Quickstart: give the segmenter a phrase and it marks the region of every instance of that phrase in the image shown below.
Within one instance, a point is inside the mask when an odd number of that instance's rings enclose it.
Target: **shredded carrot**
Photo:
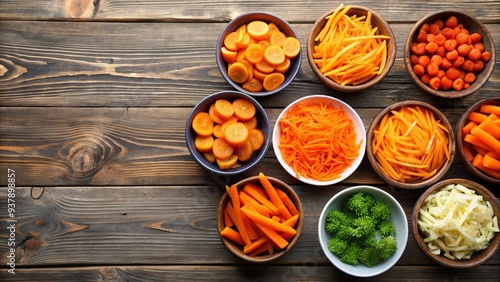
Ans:
[[[448,147],[448,134],[450,133],[434,115],[429,109],[418,106],[404,106],[397,110],[394,110],[384,116],[378,126],[375,130],[371,146],[380,168],[387,176],[401,182],[411,182],[431,177],[439,170],[446,160],[450,160],[450,153]]]
[[[297,177],[303,177],[320,181],[328,181],[338,178],[353,162],[358,157],[360,148],[362,141],[357,142],[357,137],[353,123],[343,108],[335,108],[332,104],[318,103],[301,103],[290,109],[286,116],[279,121],[281,133],[279,146],[284,162],[293,169]]]
[[[371,17],[372,16],[370,12],[365,16],[358,17],[357,15],[349,16],[347,14],[352,7],[341,4],[332,14],[326,17],[327,22],[324,27],[315,38],[314,57],[314,61],[324,76],[328,77],[342,85],[357,85],[367,81],[377,75],[381,74],[385,67],[387,58],[387,41],[391,37],[378,34],[378,28],[372,26]]]

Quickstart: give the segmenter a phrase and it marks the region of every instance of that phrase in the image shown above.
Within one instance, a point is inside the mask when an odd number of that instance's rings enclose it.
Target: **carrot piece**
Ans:
[[[231,203],[230,204],[229,200],[224,209],[224,222],[226,227],[230,227],[234,226],[234,212]]]
[[[213,122],[208,113],[204,112],[199,112],[201,113],[196,114],[192,122],[192,127],[196,133],[197,134],[201,136],[211,136],[213,132]]]
[[[291,64],[291,60],[287,57],[282,64],[278,65],[275,67],[275,71],[279,73],[286,73],[289,69]]]
[[[238,39],[239,33],[236,31],[229,33],[224,39],[224,46],[229,50],[233,51],[237,51],[238,49],[236,46],[236,42]]]
[[[227,63],[232,63],[236,62],[238,52],[236,51],[234,51],[227,49],[224,45],[221,49],[221,53],[223,60]]]
[[[253,211],[248,208],[244,207],[241,208],[242,213],[246,215],[251,219],[252,219],[254,223],[263,225],[268,227],[276,231],[280,231],[284,233],[285,234],[295,235],[296,234],[296,230],[295,229],[291,227],[275,221],[270,218],[266,217],[262,215],[257,212]]]
[[[485,131],[477,126],[471,130],[471,134],[478,137],[480,140],[494,150],[495,152],[500,153],[500,141],[498,140],[490,134]]]
[[[249,132],[248,128],[242,123],[240,122],[236,122],[227,126],[223,132],[225,141],[229,144],[234,148],[244,144],[248,139],[249,137]]]
[[[238,99],[237,99],[232,102],[232,106],[234,110],[234,114],[238,119],[240,121],[247,121],[254,117],[256,112],[256,109],[253,103],[246,99],[240,98]]]
[[[221,119],[225,121],[226,121],[233,116],[234,112],[234,110],[231,103],[227,100],[223,99],[218,99],[214,104],[214,113]]]
[[[222,160],[229,158],[233,153],[234,152],[234,148],[223,138],[216,138],[214,141],[213,145],[212,150],[214,154],[217,159]]]
[[[487,117],[487,115],[477,112],[471,112],[468,118],[469,120],[474,121],[478,123],[482,123]]]
[[[216,162],[218,166],[221,170],[231,169],[232,168],[237,164],[238,158],[236,155],[232,155],[225,159],[217,159],[216,157]]]
[[[275,45],[271,45],[264,50],[264,59],[268,64],[272,66],[276,66],[282,64],[284,61],[286,57],[284,50],[280,47]]]
[[[286,58],[290,58],[288,59],[295,58],[300,53],[301,47],[299,40],[294,37],[287,37],[284,42],[283,47],[283,48]]]
[[[260,172],[258,176],[260,182],[268,194],[271,201],[278,209],[279,213],[285,217],[287,219],[291,217],[292,216],[289,211],[283,203],[276,190],[276,189],[265,175],[261,172]]]
[[[245,57],[249,62],[253,64],[257,63],[263,59],[264,59],[264,49],[261,45],[257,44],[251,44],[246,48],[245,53]]]
[[[473,145],[473,146],[477,146],[477,147],[487,151],[491,151],[494,150],[476,136],[471,134],[467,134],[464,138],[464,141],[469,143]]]
[[[244,246],[246,245],[241,236],[237,231],[231,228],[226,226],[227,227],[223,228],[220,234],[224,237],[242,246]]]
[[[254,198],[256,201],[270,209],[274,214],[278,214],[278,208],[261,193],[263,192],[258,190],[261,189],[256,185],[252,183],[248,183],[250,184],[245,185],[243,189],[243,191],[244,191]]]
[[[246,140],[243,144],[235,148],[234,153],[238,158],[238,160],[244,162],[249,160],[253,155],[254,150],[253,149],[252,143],[250,140]]]
[[[230,186],[226,185],[226,190],[231,200],[234,212],[234,221],[237,228],[242,238],[242,239],[245,243],[245,245],[250,245],[251,241],[247,232],[246,227],[243,221],[243,217],[239,199],[237,186],[233,184],[233,185]]]
[[[213,146],[214,140],[213,136],[211,135],[209,136],[196,136],[195,139],[195,145],[196,149],[203,153],[205,153],[211,151]]]
[[[267,249],[267,240],[269,240],[265,237],[263,237],[253,242],[249,245],[246,245],[243,250],[244,255],[245,254],[248,254],[254,251],[263,245],[265,245]]]
[[[480,106],[480,112],[484,113],[495,114],[496,116],[500,116],[500,106],[489,104],[485,104]]]
[[[215,112],[215,103],[211,105],[210,105],[208,113],[213,122],[217,123],[215,124],[220,124],[224,123],[224,119],[223,121]]]
[[[263,88],[268,91],[271,91],[277,88],[281,85],[282,85],[285,79],[284,75],[281,73],[274,72],[266,76],[263,81]]]
[[[271,32],[269,36],[269,41],[270,45],[275,45],[281,47],[283,47],[285,41],[287,37],[284,33],[278,30],[274,30],[276,31]]]
[[[243,122],[247,127],[250,131],[250,139],[252,138],[252,134],[251,130],[254,129],[256,129],[258,125],[258,121],[256,117],[255,116],[250,119],[250,120]]]
[[[270,209],[265,206],[261,204],[254,198],[244,191],[240,191],[240,196],[244,198],[253,208],[261,214],[269,217],[271,213],[273,213]]]
[[[299,213],[294,203],[293,202],[285,192],[280,189],[278,189],[276,190],[280,198],[285,205],[287,207],[293,217]]]
[[[484,156],[480,154],[477,154],[474,159],[472,163],[473,165],[474,166],[485,173],[495,178],[496,178],[500,179],[500,172],[494,170],[486,167],[485,168],[483,164]]]
[[[266,39],[269,31],[269,26],[266,22],[256,20],[251,22],[247,25],[247,31],[249,35],[253,38],[257,40],[261,40]]]
[[[262,254],[266,252],[267,251],[269,251],[269,246],[268,248],[270,241],[268,240],[266,240],[266,244],[264,244],[260,246],[248,254],[250,257],[254,257]],[[272,249],[274,249],[274,248],[271,242]],[[265,237],[266,239],[268,238],[266,237]]]
[[[249,130],[249,140],[251,141],[253,150],[255,151],[259,150],[263,146],[265,142],[265,138],[263,132],[258,128],[253,128]]]
[[[261,238],[257,233],[248,217],[244,214],[242,214],[243,223],[244,223],[246,230],[251,241],[253,241],[257,240]],[[243,206],[245,206],[244,204]]]
[[[491,155],[487,154],[485,154],[483,160],[483,166],[500,172],[500,160],[493,158]]]
[[[473,127],[477,125],[477,123],[478,122],[470,121],[462,128],[462,132],[463,136],[464,136],[469,133],[470,133],[470,131]]]
[[[237,83],[243,83],[247,80],[249,75],[247,67],[242,63],[237,61],[229,66],[228,69],[228,75],[232,81],[236,82]]]
[[[474,155],[471,150],[469,146],[465,146],[464,145],[463,150],[465,154],[467,159],[472,162],[473,158],[474,160]]]

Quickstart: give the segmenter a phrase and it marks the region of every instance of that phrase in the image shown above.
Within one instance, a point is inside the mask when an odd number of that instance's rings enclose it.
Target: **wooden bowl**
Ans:
[[[307,57],[310,65],[314,73],[319,79],[323,83],[332,89],[343,92],[359,92],[367,89],[382,81],[387,75],[391,69],[394,63],[396,55],[396,44],[395,37],[388,23],[384,19],[384,18],[374,11],[366,7],[360,6],[352,6],[347,13],[348,16],[358,15],[356,16],[366,16],[370,12],[372,16],[371,20],[372,26],[377,27],[379,35],[386,35],[390,37],[387,41],[387,55],[386,66],[382,73],[374,77],[370,80],[357,86],[349,85],[343,86],[322,74],[317,66],[314,62],[313,54],[316,43],[315,39],[327,22],[326,17],[332,14],[336,9],[327,12],[317,19],[309,33],[307,44]]]
[[[433,106],[425,102],[413,100],[409,100],[407,101],[399,102],[387,107],[376,116],[372,122],[367,132],[367,153],[368,159],[372,167],[378,176],[391,186],[402,189],[419,189],[428,187],[440,180],[447,172],[453,162],[455,150],[455,135],[452,127],[445,115],[439,110]],[[394,110],[398,110],[404,106],[419,106],[431,110],[434,114],[436,120],[440,120],[443,126],[447,128],[449,132],[448,137],[448,148],[450,155],[450,159],[446,160],[439,170],[432,176],[426,179],[410,182],[404,182],[398,181],[388,176],[380,169],[378,159],[375,157],[372,143],[374,138],[374,132],[378,127],[383,117],[387,114]]]
[[[477,195],[481,195],[485,201],[489,201],[492,206],[494,214],[497,218],[500,218],[500,212],[498,199],[486,188],[475,182],[466,179],[454,178],[452,179],[448,179],[435,184],[424,192],[417,201],[412,212],[411,223],[411,227],[413,235],[417,243],[426,255],[439,264],[452,268],[469,268],[477,266],[484,263],[498,251],[500,242],[500,232],[497,232],[490,242],[487,248],[483,250],[475,252],[470,259],[454,260],[448,258],[442,255],[436,255],[431,252],[426,243],[419,229],[418,224],[419,211],[425,200],[430,194],[441,189],[445,186],[451,184],[461,184],[466,187],[475,191]]]
[[[464,142],[464,137],[462,133],[462,128],[469,122],[468,118],[471,112],[478,111],[482,105],[489,104],[500,105],[500,98],[487,98],[479,101],[467,109],[467,110],[459,119],[456,130],[457,142],[457,149],[462,162],[466,169],[473,174],[479,178],[485,181],[497,184],[500,184],[500,178],[496,178],[487,174],[475,167],[472,163],[467,157],[464,150],[464,146],[468,146],[468,143]]]
[[[425,93],[434,96],[446,98],[457,98],[469,95],[477,91],[488,81],[494,70],[496,58],[494,41],[490,33],[483,23],[473,16],[461,11],[445,10],[429,14],[418,21],[411,30],[405,42],[404,49],[404,64],[408,74],[411,79],[416,86]],[[477,78],[475,80],[468,89],[457,91],[453,89],[449,90],[435,90],[423,83],[413,70],[413,66],[410,59],[412,43],[416,41],[416,38],[422,25],[439,19],[445,20],[452,15],[456,16],[460,25],[461,22],[470,33],[479,32],[482,36],[482,42],[485,46],[485,50],[491,52],[491,58],[484,66],[483,70],[480,72],[475,74]]]
[[[221,231],[225,227],[223,211],[230,198],[227,192],[220,199],[217,210],[216,223],[219,236],[224,246],[233,254],[243,260],[254,263],[266,263],[278,259],[290,251],[298,241],[302,231],[304,223],[304,213],[301,201],[296,193],[289,185],[282,181],[273,177],[267,176],[268,179],[275,188],[280,189],[288,195],[296,207],[299,213],[299,219],[295,227],[297,233],[295,235],[289,242],[289,244],[282,250],[275,250],[273,255],[268,254],[255,256],[250,256],[243,253],[243,249],[244,248],[220,235]],[[236,183],[238,190],[243,189],[246,184],[251,183],[260,184],[258,176],[251,176]]]

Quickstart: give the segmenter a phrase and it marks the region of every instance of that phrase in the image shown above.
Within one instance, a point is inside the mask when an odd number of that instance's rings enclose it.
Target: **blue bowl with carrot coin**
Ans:
[[[251,96],[235,91],[222,91],[210,95],[201,100],[193,109],[187,119],[185,127],[185,137],[188,150],[199,165],[216,175],[235,175],[248,170],[261,161],[268,149],[270,142],[270,125],[268,117],[263,107]]]
[[[262,12],[252,12],[239,15],[227,24],[220,34],[216,46],[216,60],[218,68],[222,76],[233,88],[250,96],[265,96],[277,93],[286,88],[294,79],[298,73],[302,60],[301,44],[297,33],[289,23],[275,15]]]

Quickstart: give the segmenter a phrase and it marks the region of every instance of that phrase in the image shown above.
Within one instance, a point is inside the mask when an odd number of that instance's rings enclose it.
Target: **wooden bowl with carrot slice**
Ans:
[[[452,127],[445,115],[439,110],[426,102],[410,100],[396,103],[384,109],[374,118],[367,132],[367,155],[370,163],[376,174],[391,186],[402,189],[417,189],[429,187],[444,176],[453,162],[455,151],[455,135]]]
[[[312,70],[322,83],[335,90],[343,92],[359,92],[370,88],[381,81],[386,77],[393,65],[396,57],[396,44],[395,37],[389,25],[381,16],[371,9],[360,6],[346,6],[342,4],[336,8],[322,15],[314,24],[309,34],[307,44],[307,57]]]
[[[304,214],[301,202],[295,191],[288,185],[279,179],[259,173],[259,175],[244,179],[235,184],[227,185],[226,191],[219,202],[216,221],[218,233],[223,244],[234,255],[244,260],[255,263],[263,263],[275,260],[289,252],[298,241],[302,231],[304,222]]]
[[[268,96],[279,92],[286,88],[294,79],[298,73],[302,60],[301,44],[297,33],[289,23],[275,15],[263,12],[251,12],[237,16],[227,24],[220,34],[216,46],[216,62],[219,70],[224,79],[235,89],[251,96]]]
[[[470,107],[459,119],[456,130],[458,152],[462,162],[466,169],[482,180],[492,183],[500,184],[500,120],[500,102],[500,98],[487,98],[476,103]]]

